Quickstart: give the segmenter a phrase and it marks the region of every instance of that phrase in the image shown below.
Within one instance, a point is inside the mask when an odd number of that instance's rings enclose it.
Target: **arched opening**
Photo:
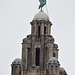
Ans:
[[[40,26],[38,26],[38,38],[40,38]]]
[[[21,71],[20,70],[19,75],[21,75]]]
[[[47,52],[47,47],[45,48],[46,52],[45,50],[46,54],[45,52],[46,56],[46,64],[48,61],[47,62],[48,57]]]
[[[40,62],[40,48],[36,48],[36,66],[39,66]]]
[[[26,48],[28,49],[27,53],[28,51],[27,55],[28,59],[27,60],[28,62],[27,63],[29,67],[31,62],[30,61],[31,56],[30,49],[31,48]]]
[[[55,53],[53,53],[53,57],[56,57]]]
[[[44,26],[44,34],[46,34],[46,26]]]

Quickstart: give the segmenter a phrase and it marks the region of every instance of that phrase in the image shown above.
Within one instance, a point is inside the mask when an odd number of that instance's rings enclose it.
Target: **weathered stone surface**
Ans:
[[[60,75],[64,74],[62,75],[67,75],[66,72],[66,70],[63,74],[60,68],[60,71],[59,68],[60,65],[58,61],[58,51],[59,51],[58,49],[58,45],[54,43],[54,39],[52,35],[51,34],[51,27],[52,23],[48,20],[42,19],[44,20],[38,19],[40,20],[35,20],[35,19],[30,23],[31,25],[31,34],[27,36],[27,37],[23,39],[22,46],[22,64],[13,64],[12,62],[12,74],[10,75]],[[53,59],[52,58],[52,57],[57,59],[57,60]]]

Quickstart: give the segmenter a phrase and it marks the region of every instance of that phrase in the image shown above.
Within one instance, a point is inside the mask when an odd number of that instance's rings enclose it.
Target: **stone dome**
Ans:
[[[58,59],[56,57],[52,57],[50,58],[48,63],[59,63]]]
[[[68,75],[63,67],[59,67],[59,70],[60,74]]]
[[[22,64],[22,60],[20,58],[16,58],[12,63],[13,64]]]
[[[63,67],[59,67],[59,71],[63,73],[64,73],[65,69]]]
[[[41,10],[42,11],[38,11],[40,12],[35,15],[33,20],[44,20],[48,21],[49,19],[48,15]]]

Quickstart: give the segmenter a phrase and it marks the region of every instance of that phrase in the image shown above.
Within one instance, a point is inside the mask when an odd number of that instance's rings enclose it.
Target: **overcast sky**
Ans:
[[[21,46],[22,40],[22,39],[26,37],[26,35],[30,34],[31,32],[31,27],[30,22],[34,19],[32,18],[36,15],[35,14],[39,12],[38,8],[39,4],[39,1],[37,0],[0,0],[0,74],[3,75],[11,75],[11,65],[12,61],[16,58],[21,58],[22,48],[22,44]],[[47,0],[47,6],[48,14],[46,10],[46,5],[43,9],[45,13],[47,13],[49,16],[51,22],[53,23],[51,33],[55,39],[55,43],[57,43],[59,47],[59,60],[62,67],[64,67],[68,74],[69,75],[74,75],[75,73],[75,0]]]

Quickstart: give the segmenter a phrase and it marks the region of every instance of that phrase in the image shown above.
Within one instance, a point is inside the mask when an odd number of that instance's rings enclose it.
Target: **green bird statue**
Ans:
[[[39,8],[40,10],[40,7],[42,11],[42,8],[45,4],[46,6],[46,0],[39,0],[40,3]]]

